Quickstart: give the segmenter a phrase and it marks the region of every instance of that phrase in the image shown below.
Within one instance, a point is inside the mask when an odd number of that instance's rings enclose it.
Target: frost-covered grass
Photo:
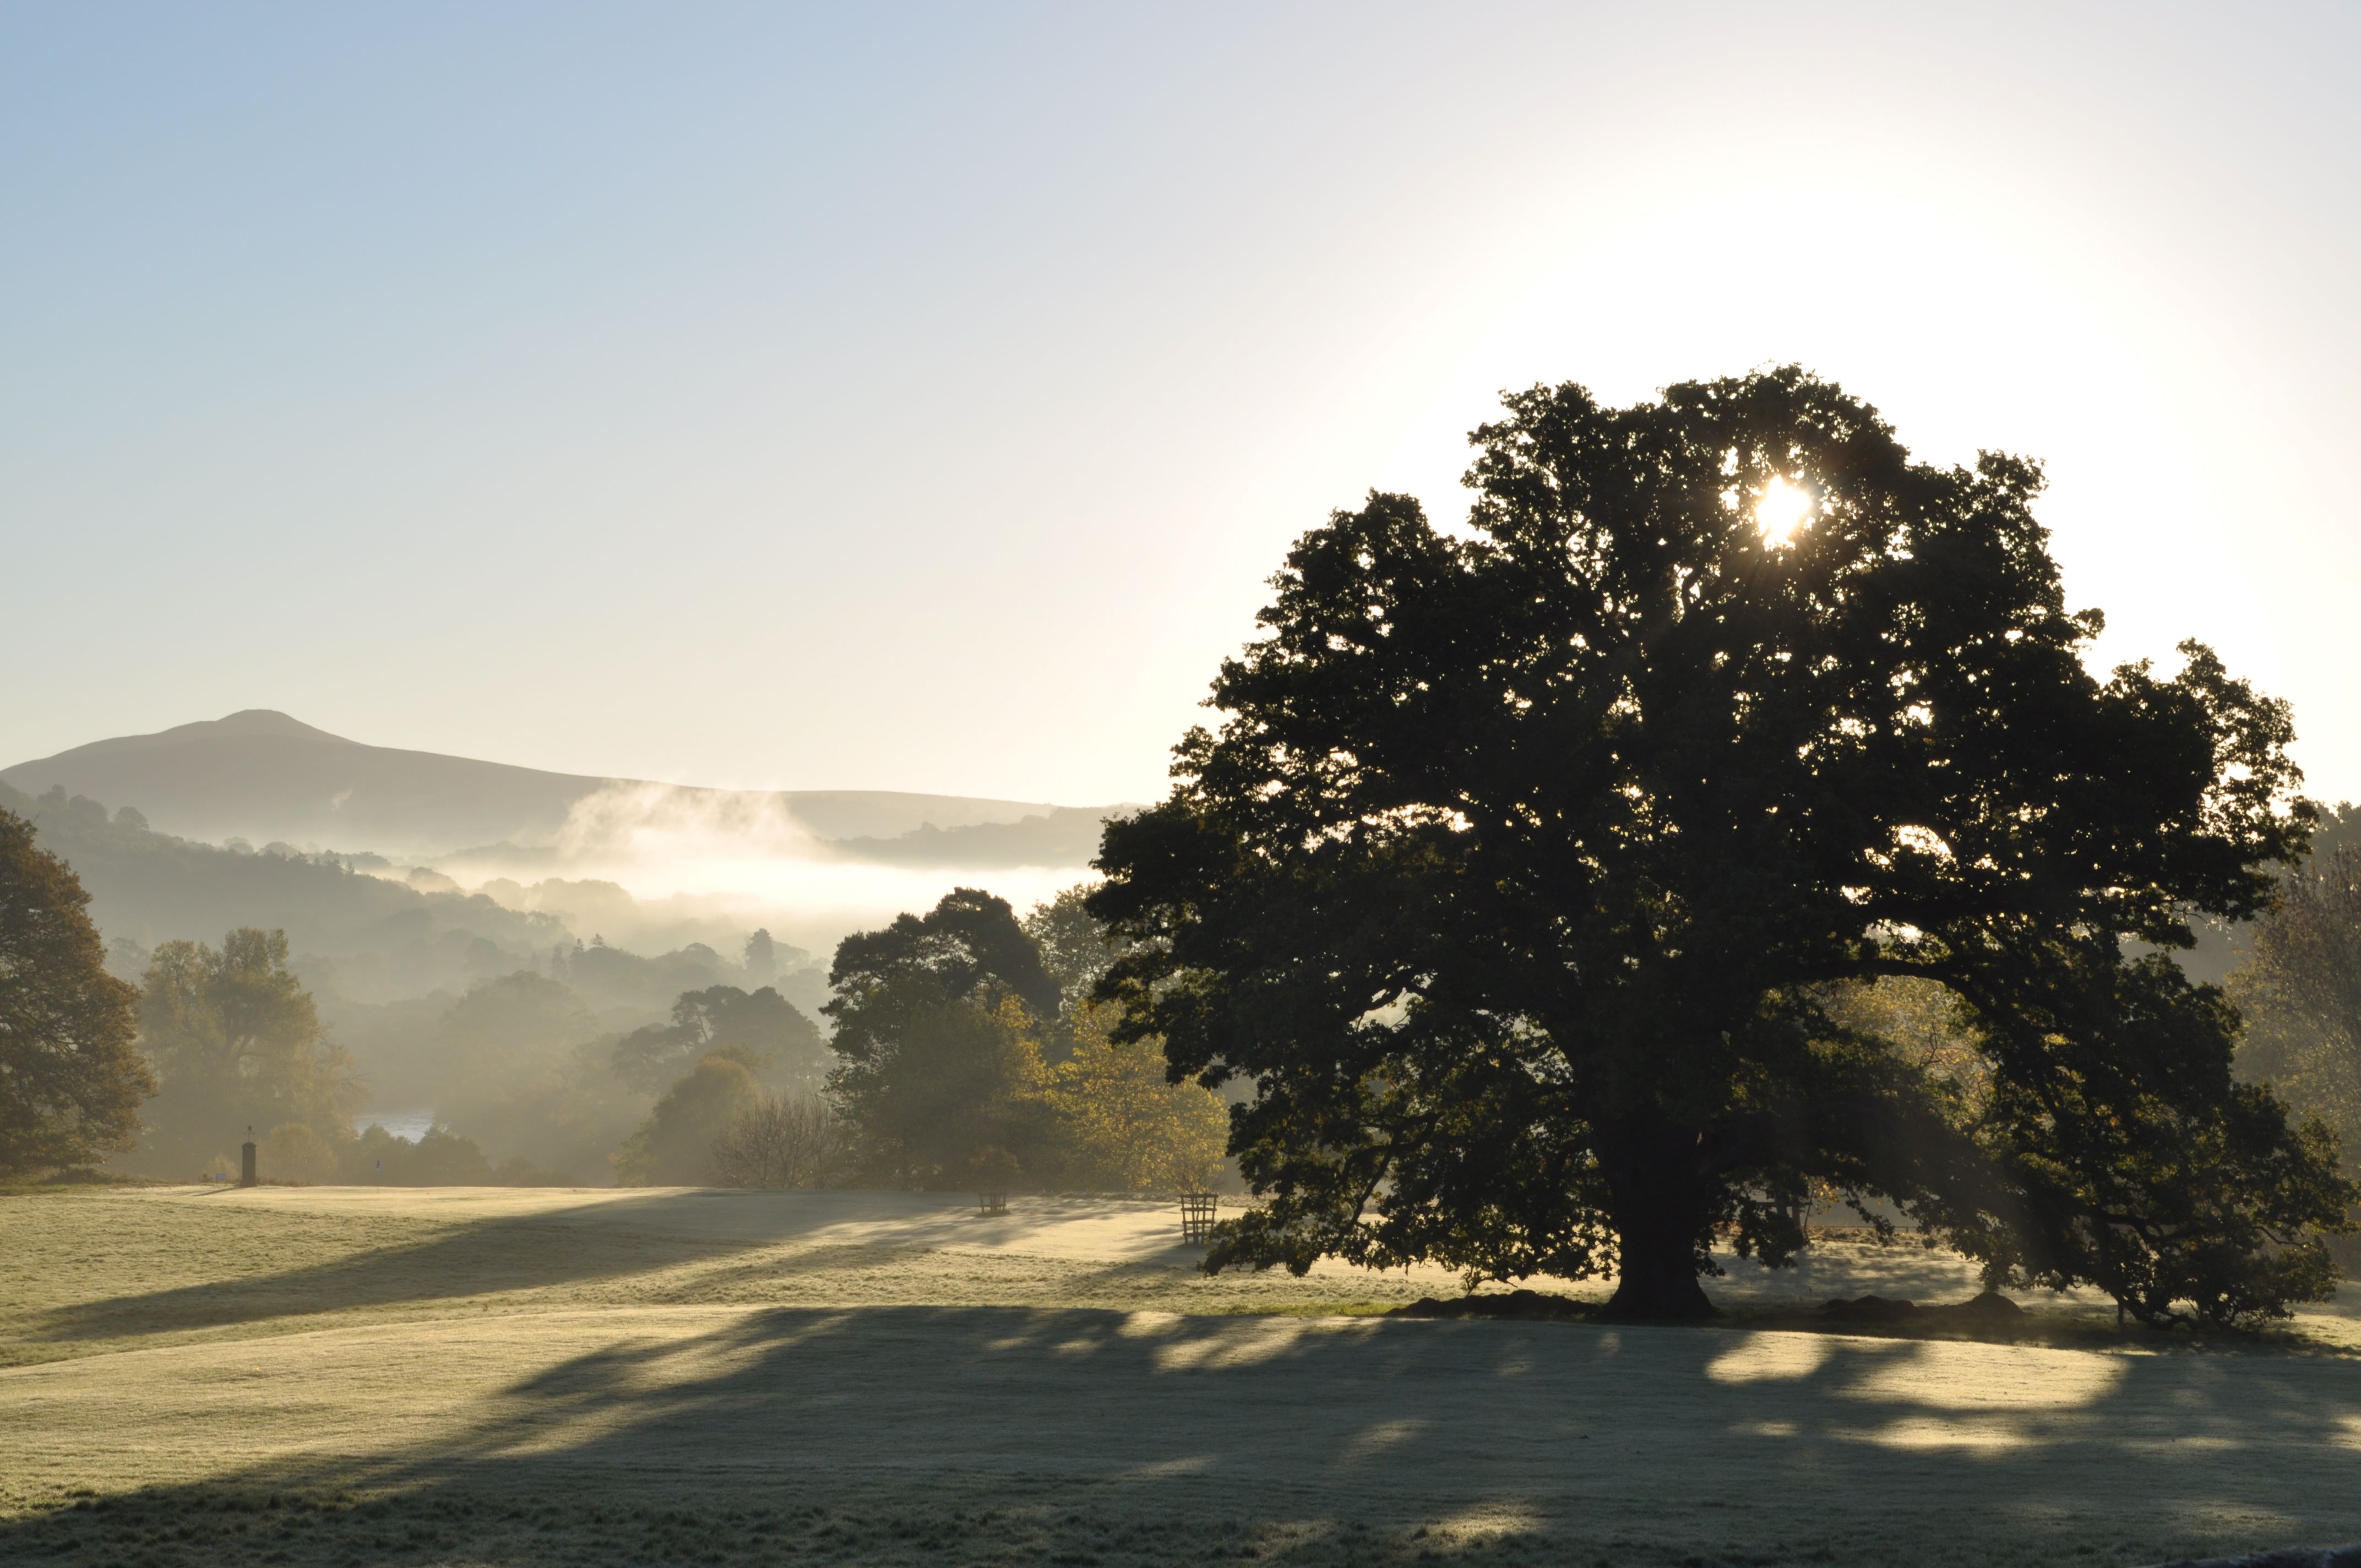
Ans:
[[[2032,1343],[1880,1338],[1718,1328],[1386,1320],[1367,1313],[1456,1287],[1442,1275],[1197,1276],[1164,1205],[1019,1199],[1005,1220],[912,1195],[347,1190],[88,1190],[0,1201],[0,1561],[320,1563],[1280,1562],[2123,1563],[2361,1535],[2361,1296],[2306,1319],[2300,1332],[2235,1343],[2113,1332],[2089,1302],[2042,1302]],[[1935,1254],[1827,1245],[1795,1276],[1736,1272],[1714,1291],[1742,1310],[1861,1292],[1958,1300],[1974,1288],[1964,1266]]]

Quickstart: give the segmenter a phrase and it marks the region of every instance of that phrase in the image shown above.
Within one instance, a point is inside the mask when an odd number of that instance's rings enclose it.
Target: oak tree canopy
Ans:
[[[2188,642],[2173,673],[2134,663],[2098,679],[2083,664],[2101,615],[2068,609],[2035,508],[2040,468],[1993,452],[1967,467],[1916,463],[1873,408],[1792,367],[1608,409],[1574,384],[1511,395],[1503,420],[1477,431],[1468,526],[1436,527],[1409,496],[1376,494],[1293,546],[1256,641],[1213,683],[1220,724],[1180,741],[1169,800],[1107,830],[1091,909],[1125,947],[1098,994],[1126,1003],[1131,1037],[1164,1036],[1173,1074],[1251,1080],[1256,1096],[1235,1113],[1231,1151],[1269,1205],[1227,1225],[1207,1265],[1441,1261],[1477,1277],[1616,1276],[1613,1310],[1640,1318],[1700,1314],[1715,1235],[1774,1263],[1793,1255],[1807,1183],[1891,1204],[1984,1262],[1995,1283],[2095,1281],[2146,1318],[2248,1319],[2326,1290],[2334,1276],[2317,1237],[2348,1201],[2328,1135],[2230,1074],[2236,1013],[2170,960],[2195,916],[2251,916],[2307,837],[2288,712]],[[1860,1026],[1836,999],[1890,976],[1940,985],[1976,1069],[1958,1072]]]

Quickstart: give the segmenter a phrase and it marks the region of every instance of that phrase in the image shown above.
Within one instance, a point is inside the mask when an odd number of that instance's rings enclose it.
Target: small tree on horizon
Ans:
[[[2294,1128],[2269,1091],[2232,1080],[2235,1012],[2158,951],[2188,947],[2191,915],[2250,917],[2308,832],[2288,714],[2191,642],[2176,674],[2135,663],[2100,681],[2083,667],[2102,617],[2069,611],[2034,510],[2038,467],[1989,452],[1970,469],[1916,464],[1873,409],[1792,367],[1607,409],[1572,384],[1510,396],[1505,419],[1477,432],[1468,527],[1437,529],[1411,497],[1378,494],[1295,544],[1257,641],[1222,667],[1212,696],[1224,721],[1181,740],[1166,803],[1107,828],[1089,910],[1128,946],[1098,991],[1127,1006],[1118,1039],[1162,1036],[1175,1072],[1252,1080],[1230,1147],[1267,1207],[1224,1226],[1206,1265],[1443,1262],[1476,1278],[1614,1274],[1613,1310],[1636,1319],[1701,1315],[1716,1234],[1773,1265],[1792,1257],[1808,1190],[1883,1199],[1984,1262],[1993,1281],[2099,1284],[2145,1319],[2247,1320],[2324,1293],[2334,1278],[2320,1238],[2347,1201],[2324,1130]],[[1885,1037],[1873,1009],[1831,1007],[1832,991],[1891,978],[1935,985],[1954,1001],[1972,1064]]]

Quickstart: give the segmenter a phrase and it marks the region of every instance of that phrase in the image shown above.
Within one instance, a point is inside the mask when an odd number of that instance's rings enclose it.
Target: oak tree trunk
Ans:
[[[1618,1239],[1618,1286],[1606,1309],[1607,1317],[1629,1321],[1690,1321],[1719,1315],[1698,1282],[1695,1245],[1711,1221],[1717,1190],[1697,1169],[1697,1136],[1686,1130],[1662,1125],[1626,1131],[1605,1154],[1604,1166]]]

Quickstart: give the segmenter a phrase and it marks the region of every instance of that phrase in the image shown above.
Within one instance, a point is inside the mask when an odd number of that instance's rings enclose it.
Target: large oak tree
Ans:
[[[1127,1033],[1164,1036],[1174,1073],[1254,1080],[1231,1149],[1269,1206],[1226,1228],[1208,1264],[1444,1261],[1477,1278],[1613,1272],[1619,1313],[1697,1315],[1716,1233],[1775,1264],[1801,1245],[1795,1216],[1809,1183],[1889,1201],[1985,1261],[1995,1280],[2095,1280],[2145,1317],[2246,1318],[2323,1291],[2334,1277],[2312,1232],[2342,1212],[2331,1143],[2229,1073],[2236,1014],[2158,951],[2188,944],[2191,913],[2250,916],[2308,831],[2286,713],[2190,643],[2174,674],[2135,663],[2096,679],[2082,662],[2102,618],[2069,611],[2034,509],[2039,468],[1993,453],[1969,468],[1916,464],[1872,408],[1793,367],[1606,409],[1576,385],[1510,396],[1504,420],[1477,431],[1469,526],[1436,528],[1410,497],[1377,494],[1294,546],[1257,641],[1222,668],[1212,698],[1224,721],[1182,740],[1169,801],[1107,831],[1092,909],[1129,946],[1099,991],[1128,1003]],[[1977,1070],[1960,1074],[1860,1026],[1832,998],[1893,975],[1936,982],[1956,998]]]

